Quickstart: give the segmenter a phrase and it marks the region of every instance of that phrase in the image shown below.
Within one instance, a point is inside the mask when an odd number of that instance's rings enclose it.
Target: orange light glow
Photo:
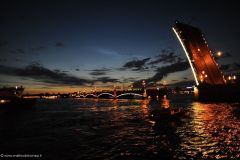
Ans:
[[[220,52],[217,52],[217,56],[219,57],[222,56],[222,52],[218,51]]]

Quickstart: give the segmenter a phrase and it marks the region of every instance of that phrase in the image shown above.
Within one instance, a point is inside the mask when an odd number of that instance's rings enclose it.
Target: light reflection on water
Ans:
[[[206,159],[223,158],[239,158],[240,154],[240,148],[239,150],[240,144],[239,140],[240,132],[240,120],[233,116],[233,109],[232,105],[228,104],[221,103],[217,104],[211,104],[193,103],[190,109],[192,112],[191,116],[192,120],[183,127],[178,128],[178,132],[181,137],[182,141],[181,145],[180,150],[187,154],[189,156],[193,157],[198,156]]]
[[[235,159],[240,158],[240,133],[239,104],[215,103],[208,104],[193,102],[186,100],[179,101],[164,99],[160,101],[139,100],[95,99],[61,99],[57,100],[39,100],[34,110],[25,111],[11,112],[4,110],[0,110],[0,137],[1,141],[0,148],[1,153],[39,153],[48,158],[61,159],[163,159],[213,159],[230,158]],[[177,121],[155,121],[150,118],[151,112],[155,110],[161,110],[162,107],[167,108],[183,108],[186,114]]]

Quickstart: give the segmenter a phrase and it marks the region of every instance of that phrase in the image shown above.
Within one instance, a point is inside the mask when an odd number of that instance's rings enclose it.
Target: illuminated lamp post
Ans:
[[[163,81],[163,85],[166,86],[167,82],[165,81]]]
[[[114,98],[118,97],[117,96],[117,92],[116,94],[117,90],[116,92],[116,86],[114,84]]]
[[[233,83],[233,79],[234,80],[232,76],[230,75],[227,77],[228,83]]]
[[[231,81],[232,77],[230,76],[228,76],[228,80]]]
[[[142,84],[144,92],[143,93],[143,97],[146,98],[147,96],[146,89],[145,85],[146,87],[146,83],[144,79],[142,82]]]
[[[236,80],[236,76],[234,74],[233,79],[234,80]]]

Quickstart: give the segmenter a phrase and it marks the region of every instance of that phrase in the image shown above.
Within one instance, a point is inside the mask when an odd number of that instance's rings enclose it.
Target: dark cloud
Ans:
[[[99,82],[106,83],[110,82],[115,83],[113,82],[118,82],[119,80],[114,78],[108,77],[100,77],[94,80],[83,79],[81,78],[70,75],[58,69],[52,70],[48,69],[44,67],[40,64],[36,62],[29,65],[24,68],[20,68],[2,65],[0,65],[0,74],[5,75],[16,76],[24,78],[30,78],[38,82],[43,82],[47,84],[56,85],[88,85],[93,83],[94,82]],[[104,70],[108,70],[110,69],[106,69]]]
[[[100,71],[92,71],[94,72],[89,73],[90,75],[97,76],[107,75],[106,72]]]
[[[4,58],[0,58],[0,62],[5,62],[8,61]]]
[[[235,73],[240,71],[240,63],[235,63],[231,64],[223,64],[220,66],[220,70],[221,70],[225,72],[231,72]]]
[[[80,71],[80,69],[76,68],[75,71]]]
[[[111,71],[111,69],[104,68],[100,69],[90,70],[93,71],[89,73],[90,75],[95,76],[101,76],[106,75],[108,74],[106,73]]]
[[[116,70],[121,71],[125,71],[127,69],[122,67],[121,68],[117,68]]]
[[[60,47],[64,47],[64,44],[61,42],[57,42],[55,45],[55,46]]]
[[[139,77],[130,77],[123,79],[127,82],[133,82],[139,79]]]
[[[95,81],[95,82],[99,82],[106,83],[111,82],[112,83],[119,82],[119,80],[114,78],[108,77],[99,77],[101,78],[97,78]]]
[[[53,70],[48,69],[37,63],[34,63],[29,65],[24,68],[19,68],[1,65],[0,66],[0,74],[15,76],[31,78],[35,80],[36,81],[38,81],[51,84],[66,85],[85,85],[91,83],[91,81],[89,80],[84,79],[69,75],[60,71],[61,70],[57,70],[51,71]]]
[[[232,57],[232,54],[230,52],[227,52],[223,53],[223,58]]]
[[[30,48],[30,50],[35,52],[36,50],[36,52],[45,50],[46,49],[48,48],[44,46],[40,46],[38,47],[34,47]]]
[[[139,68],[133,68],[132,71],[137,71],[142,72],[150,70],[149,69],[149,67],[143,67]]]
[[[174,51],[163,49],[160,54],[156,56],[156,59],[148,63],[150,65],[154,65],[160,63],[172,63],[176,62],[178,56],[174,54],[176,53],[172,52]]]
[[[15,50],[9,50],[9,54],[10,53],[14,54],[18,52]]]
[[[191,86],[195,85],[195,81],[191,80],[187,81],[180,81],[169,85],[172,86],[181,86],[183,87],[186,86],[184,87]]]
[[[17,58],[14,60],[17,62],[21,62],[25,60],[18,58]]]
[[[134,71],[140,71],[148,69],[149,68],[145,67],[145,63],[151,59],[149,58],[144,58],[146,59],[138,60],[139,59],[132,60],[128,62],[125,63],[121,69],[120,67],[120,70],[131,69]]]
[[[59,69],[55,69],[54,72],[59,73],[66,73],[70,71],[61,70]]]
[[[16,49],[16,53],[24,54],[25,52],[25,50],[20,48],[18,49]]]
[[[54,72],[58,73],[62,72],[58,69],[55,69]]]
[[[156,74],[152,77],[148,79],[149,82],[153,81],[154,82],[160,81],[161,79],[171,73],[187,70],[189,67],[189,63],[186,61],[179,61],[177,62],[167,66],[161,67],[156,70]]]
[[[7,42],[3,41],[0,41],[0,47],[3,47],[7,45]]]
[[[222,65],[221,65],[219,69],[223,71],[225,71],[229,70],[229,69],[231,65],[232,64],[224,64]]]

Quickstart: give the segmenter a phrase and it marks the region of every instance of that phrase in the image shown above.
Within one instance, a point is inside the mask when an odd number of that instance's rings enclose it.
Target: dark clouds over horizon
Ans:
[[[51,84],[69,85],[73,85],[86,86],[94,84],[96,82],[106,83],[110,82],[115,83],[120,81],[119,79],[110,77],[111,76],[107,76],[109,72],[114,72],[112,69],[104,68],[92,70],[91,69],[89,75],[95,76],[95,78],[88,79],[80,78],[76,76],[70,75],[68,72],[70,71],[64,71],[57,69],[52,70],[45,67],[37,62],[34,62],[22,68],[4,65],[0,65],[0,75],[17,76],[22,77],[31,78],[35,81]],[[186,62],[178,61],[167,66],[156,68],[154,76],[148,78],[148,82],[154,81],[158,81],[162,80],[162,78],[167,76],[168,74],[176,72],[185,70],[189,68],[189,66],[188,62]],[[132,71],[135,71],[146,72],[140,69],[145,65],[145,63],[151,59],[152,58],[144,58],[146,59],[138,60],[134,60],[126,62],[123,66],[127,69],[128,68],[132,69],[133,68],[140,68]],[[135,79],[131,77],[130,78],[132,82],[139,80],[140,79]],[[129,78],[124,78],[127,79]]]
[[[104,68],[100,69],[95,69],[90,71],[92,72],[88,73],[93,76],[101,76],[106,75],[113,70],[105,68]]]
[[[145,58],[143,59],[135,59],[127,62],[123,65],[122,70],[129,69],[131,69],[133,71],[141,71],[147,69],[146,65],[145,67],[146,62],[150,60],[152,58]]]
[[[54,84],[63,85],[81,85],[79,86],[85,85],[91,83],[91,81],[90,80],[78,78],[74,76],[69,75],[59,70],[55,70],[53,71],[42,66],[43,65],[37,64],[30,64],[24,68],[20,68],[8,66],[0,65],[0,74],[11,76],[16,76],[30,78],[34,79],[34,81],[38,81],[41,82],[56,85]]]

